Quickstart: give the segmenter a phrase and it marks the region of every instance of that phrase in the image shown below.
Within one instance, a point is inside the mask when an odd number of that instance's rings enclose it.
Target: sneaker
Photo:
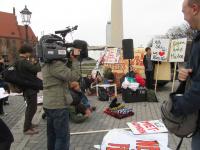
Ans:
[[[40,132],[32,128],[24,132],[25,135],[31,135],[38,134]]]

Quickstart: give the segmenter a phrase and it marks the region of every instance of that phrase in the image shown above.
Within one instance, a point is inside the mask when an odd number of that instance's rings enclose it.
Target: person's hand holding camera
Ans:
[[[76,60],[77,58],[78,55],[79,57],[81,49],[75,48],[74,49],[70,54],[70,57],[72,60]]]

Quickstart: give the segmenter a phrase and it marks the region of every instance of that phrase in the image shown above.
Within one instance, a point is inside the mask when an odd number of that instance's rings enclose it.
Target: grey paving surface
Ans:
[[[76,132],[88,131],[95,130],[101,130],[117,128],[127,128],[126,122],[136,120],[134,121],[149,120],[156,119],[160,119],[160,105],[163,100],[167,99],[168,95],[171,90],[171,83],[170,83],[164,87],[157,92],[157,95],[159,102],[151,102],[131,103],[125,104],[128,108],[133,108],[135,115],[131,117],[120,120],[114,118],[104,114],[103,109],[108,106],[108,102],[101,102],[97,100],[95,96],[89,98],[92,104],[97,106],[96,112],[94,112],[92,117],[87,121],[81,124],[70,123],[71,133]],[[38,135],[30,136],[24,136],[19,134],[21,130],[16,127],[20,126],[23,121],[23,116],[20,121],[17,122],[18,126],[16,124],[11,131],[17,133],[14,135],[24,143],[18,143],[23,146],[16,148],[17,146],[12,147],[13,150],[17,149],[22,150],[46,150],[46,121],[41,119],[42,109],[40,106],[36,118],[38,119],[40,132]],[[94,150],[93,146],[97,144],[101,144],[103,138],[106,133],[94,133],[96,134],[73,135],[71,137],[71,145],[70,150]],[[169,135],[169,147],[174,149],[179,141],[179,139],[172,135]],[[182,145],[181,150],[190,150],[190,139],[185,139]],[[11,128],[16,121],[9,121],[14,119],[10,119],[6,120]],[[23,114],[24,106],[19,112]],[[19,130],[16,132],[17,128]],[[13,103],[14,101],[10,101]],[[11,118],[13,117],[8,117]]]
[[[4,108],[4,112],[8,113],[7,114],[6,116],[1,116],[1,117],[6,123],[9,127],[10,128],[14,127],[15,125],[20,119],[24,114],[25,109],[25,105],[24,100],[22,96],[10,96],[9,99],[9,105],[5,105]]]

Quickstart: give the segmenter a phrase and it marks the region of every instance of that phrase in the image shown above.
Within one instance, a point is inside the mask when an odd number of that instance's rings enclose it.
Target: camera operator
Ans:
[[[70,57],[72,61],[72,67],[70,68],[65,65],[65,61],[61,59],[53,60],[52,59],[49,63],[45,62],[43,66],[42,65],[43,83],[43,105],[45,113],[47,116],[47,144],[48,150],[69,150],[70,139],[69,122],[69,113],[67,108],[72,102],[72,98],[69,91],[69,87],[68,86],[71,81],[77,81],[80,77],[79,69],[78,65],[79,65],[76,55],[80,55],[80,49],[75,48],[71,54],[70,53]]]

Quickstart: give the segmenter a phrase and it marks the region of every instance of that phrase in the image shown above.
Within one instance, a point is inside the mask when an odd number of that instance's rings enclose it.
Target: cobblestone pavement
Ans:
[[[8,115],[2,116],[1,117],[9,127],[9,128],[13,128],[15,124],[19,121],[24,114],[25,109],[25,105],[24,100],[22,96],[10,96],[9,99],[9,105],[5,105],[4,108],[4,112],[8,113],[6,114]]]
[[[91,118],[85,122],[81,124],[70,123],[71,133],[95,130],[101,130],[117,128],[127,128],[126,122],[135,120],[136,121],[147,120],[160,119],[160,106],[163,100],[167,99],[168,95],[171,90],[171,82],[157,92],[157,97],[160,102],[151,102],[131,103],[125,104],[127,107],[132,108],[135,113],[134,116],[119,120],[104,114],[103,109],[108,106],[108,102],[101,102],[97,100],[95,96],[89,98],[92,104],[97,106],[97,110],[93,114]],[[40,133],[36,135],[32,136],[22,136],[20,140],[23,142],[17,143],[22,146],[12,146],[12,150],[46,150],[46,121],[41,119],[42,107],[40,106],[37,113],[37,117],[39,124]],[[101,144],[103,138],[106,133],[96,133],[94,134],[71,135],[71,145],[70,150],[94,150],[93,146]],[[169,134],[169,148],[175,149],[179,141],[179,138]],[[12,131],[18,134],[14,135],[19,139],[19,135],[22,131],[17,128],[16,125],[13,128],[14,121],[10,121],[4,120],[8,123],[10,127],[13,127]],[[190,145],[191,139],[184,139],[181,150],[191,150]],[[22,126],[20,122],[23,122],[23,116],[20,121],[18,122],[18,126]],[[23,115],[24,105],[21,111],[15,110]],[[16,101],[11,101],[12,104]],[[14,145],[18,145],[15,142]],[[15,116],[15,113],[12,114]],[[19,100],[20,102],[23,100]],[[15,130],[18,129],[18,131]]]

